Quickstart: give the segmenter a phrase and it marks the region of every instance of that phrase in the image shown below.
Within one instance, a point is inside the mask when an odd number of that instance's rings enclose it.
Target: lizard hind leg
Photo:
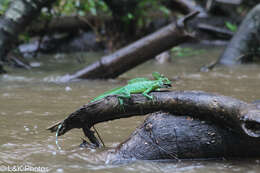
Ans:
[[[124,107],[123,98],[131,98],[131,94],[130,93],[127,89],[123,89],[123,90],[118,97],[119,104],[120,106],[120,110],[121,108],[124,112]]]

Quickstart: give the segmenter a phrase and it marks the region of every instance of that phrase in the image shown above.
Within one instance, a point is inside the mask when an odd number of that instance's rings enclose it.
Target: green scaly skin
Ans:
[[[157,90],[161,88],[166,88],[171,87],[171,81],[167,78],[157,72],[155,72],[152,74],[155,80],[150,80],[146,78],[136,78],[129,81],[127,85],[122,87],[116,88],[104,93],[101,95],[95,98],[90,102],[93,102],[102,99],[110,95],[117,95],[121,104],[123,104],[122,102],[122,98],[131,98],[131,94],[135,94],[142,93],[145,97],[149,99],[153,99],[153,97],[148,94],[152,91],[153,91]]]
[[[93,99],[91,102],[96,102],[94,101],[100,100],[108,96],[113,95],[117,95],[119,100],[120,105],[124,106],[123,105],[123,98],[131,98],[131,94],[136,94],[141,93],[148,99],[153,99],[153,97],[148,94],[152,91],[158,90],[161,88],[166,88],[171,87],[171,81],[167,78],[157,72],[153,72],[152,75],[154,78],[154,80],[150,80],[146,78],[136,78],[128,81],[128,84],[125,86],[113,89],[104,93],[101,95]],[[61,124],[60,126],[57,130],[56,135],[56,143],[59,149],[58,141],[57,139],[58,137],[59,131],[61,127]],[[100,137],[99,138],[103,144],[104,146],[104,144]],[[99,143],[95,145],[99,146]],[[98,134],[96,130],[94,129],[97,134]]]

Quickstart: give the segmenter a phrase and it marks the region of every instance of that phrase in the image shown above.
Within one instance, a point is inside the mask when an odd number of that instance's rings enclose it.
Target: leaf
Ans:
[[[237,30],[237,25],[231,23],[227,21],[226,20],[225,24],[228,29],[233,32],[236,32]]]
[[[159,7],[160,11],[161,11],[167,16],[171,15],[170,14],[170,10],[164,6],[161,6]]]
[[[132,19],[134,18],[133,14],[129,13],[127,14],[127,18],[131,20]]]
[[[190,48],[183,48],[179,47],[175,47],[171,49],[171,52],[176,56],[180,57],[189,56],[198,55],[204,52],[204,50],[200,49],[199,50]]]
[[[158,72],[153,72],[152,75],[154,78],[155,79],[157,80],[163,77],[163,75],[162,75]]]

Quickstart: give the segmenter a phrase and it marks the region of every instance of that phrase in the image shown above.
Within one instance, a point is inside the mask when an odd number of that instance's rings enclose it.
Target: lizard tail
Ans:
[[[101,142],[103,146],[104,148],[105,146],[105,144],[101,137],[101,136],[98,132],[94,125],[93,124],[93,128],[98,137]]]

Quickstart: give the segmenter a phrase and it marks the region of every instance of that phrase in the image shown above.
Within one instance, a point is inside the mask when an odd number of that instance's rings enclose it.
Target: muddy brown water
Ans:
[[[98,53],[79,54],[75,55],[54,55],[54,57],[48,56],[43,57],[44,61],[32,59],[32,64],[40,67],[27,71],[18,70],[0,77],[0,171],[4,171],[20,169],[41,167],[42,170],[46,170],[50,172],[96,172],[100,173],[115,172],[155,172],[208,173],[223,172],[227,173],[240,172],[256,173],[260,171],[260,157],[251,159],[243,158],[233,160],[185,161],[176,163],[170,162],[137,161],[132,163],[120,165],[110,165],[105,163],[106,158],[100,150],[83,149],[78,147],[81,142],[82,132],[76,129],[59,138],[59,142],[62,148],[60,152],[55,145],[55,136],[44,129],[58,120],[62,119],[82,105],[89,102],[94,97],[109,89],[125,84],[127,80],[136,77],[147,77],[151,78],[151,72],[158,71],[171,79],[180,78],[174,84],[172,90],[200,90],[217,93],[234,97],[249,102],[260,99],[260,64],[250,64],[229,69],[221,67],[207,73],[199,72],[199,68],[204,64],[216,59],[223,50],[219,48],[214,49],[209,49],[200,55],[184,57],[175,57],[172,63],[161,65],[157,64],[152,60],[128,72],[121,76],[116,80],[110,80],[106,81],[98,80],[90,81],[86,80],[67,83],[60,83],[60,75],[70,72],[93,61],[102,55]],[[131,134],[137,126],[141,124],[145,116],[118,120],[97,124],[96,126],[107,146],[112,147],[117,145]]]

